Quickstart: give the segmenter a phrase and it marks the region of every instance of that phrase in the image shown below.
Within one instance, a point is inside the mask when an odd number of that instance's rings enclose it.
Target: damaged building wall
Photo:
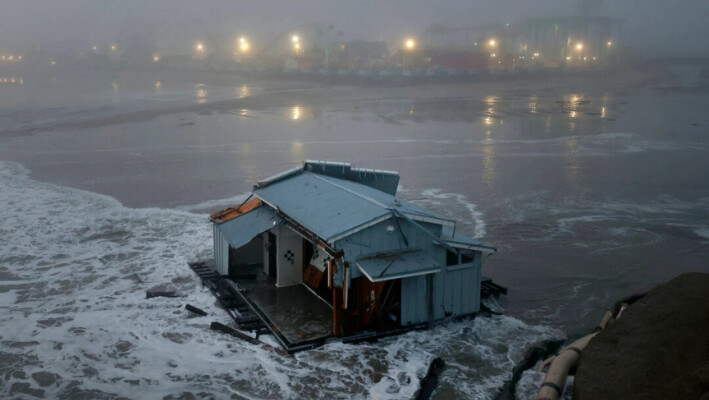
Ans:
[[[352,280],[360,278],[367,279],[356,265],[356,260],[363,255],[389,251],[412,249],[420,249],[423,256],[432,257],[440,266],[440,273],[401,278],[401,308],[400,321],[402,325],[418,324],[429,321],[429,301],[427,297],[432,296],[431,312],[435,321],[448,317],[470,314],[479,311],[479,288],[481,276],[481,253],[477,251],[470,253],[472,259],[465,258],[460,254],[456,254],[456,260],[452,263],[446,259],[446,250],[443,245],[434,243],[433,238],[428,234],[408,221],[401,219],[395,222],[393,218],[381,222],[336,242],[336,248],[344,250],[344,259],[350,262],[351,266],[347,278],[347,287],[353,287]],[[440,236],[442,229],[440,225],[422,222],[416,223],[435,236]],[[340,287],[345,279],[343,268],[339,268],[335,277],[335,283]]]
[[[227,275],[229,270],[229,243],[225,236],[219,228],[217,224],[213,224],[213,237],[214,247],[213,247],[216,269],[221,275]]]

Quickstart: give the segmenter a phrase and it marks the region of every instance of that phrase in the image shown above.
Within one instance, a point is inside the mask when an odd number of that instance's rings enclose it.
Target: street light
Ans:
[[[157,63],[158,61],[159,63],[160,59],[159,55],[153,55],[153,61]]]
[[[580,42],[576,44],[576,50],[581,51],[583,48],[583,43]]]
[[[299,37],[297,35],[293,35],[292,38],[291,37],[293,43],[298,43],[299,41]]]
[[[416,46],[416,41],[412,38],[410,38],[405,40],[404,45],[405,50],[410,51],[414,50]],[[403,71],[401,72],[405,73],[406,71],[406,52],[407,51],[403,52]]]
[[[199,41],[196,45],[196,50],[201,53],[202,52],[204,52],[204,44],[200,42]]]
[[[241,51],[242,52],[246,52],[249,50],[250,46],[249,42],[243,37],[240,37],[239,40],[239,48]]]
[[[611,42],[613,41],[608,41],[607,44],[608,47],[611,47],[613,43]]]

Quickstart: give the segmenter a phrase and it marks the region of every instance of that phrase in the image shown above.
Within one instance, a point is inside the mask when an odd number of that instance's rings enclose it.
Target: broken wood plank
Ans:
[[[148,299],[156,297],[164,297],[173,298],[178,297],[178,294],[174,291],[157,291],[149,290],[147,291],[146,292],[146,299]]]
[[[259,341],[230,327],[215,321],[210,324],[210,329],[220,331],[228,334],[232,336],[243,340],[248,342],[252,344],[259,344],[263,343]]]
[[[219,331],[228,334],[232,336],[243,340],[251,344],[257,345],[264,349],[273,351],[281,355],[288,356],[288,353],[278,348],[276,348],[240,332],[232,328],[215,321],[210,324],[210,329]]]
[[[197,314],[201,316],[207,316],[208,314],[208,313],[200,309],[189,304],[186,304],[185,308],[189,311],[193,313]]]

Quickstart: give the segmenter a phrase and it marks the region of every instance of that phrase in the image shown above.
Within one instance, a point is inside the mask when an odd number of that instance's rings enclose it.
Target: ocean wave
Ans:
[[[31,390],[48,398],[71,397],[79,394],[90,397],[124,396],[129,398],[174,396],[266,398],[409,398],[415,393],[432,357],[441,357],[449,364],[442,377],[439,390],[457,397],[492,399],[528,346],[546,338],[564,336],[551,327],[530,325],[508,316],[470,319],[439,325],[428,331],[413,332],[372,343],[355,345],[335,343],[288,358],[208,329],[210,321],[231,322],[186,263],[210,257],[212,250],[211,228],[205,215],[179,210],[127,208],[111,197],[31,180],[26,169],[16,164],[0,162],[0,217],[3,221],[0,231],[4,241],[0,256],[0,294],[2,334],[0,349],[5,379],[0,389],[0,397],[8,396],[11,390]],[[182,297],[145,299],[145,290],[164,283],[175,289]],[[187,302],[208,311],[208,317],[194,317],[182,309]],[[432,199],[465,202],[464,197],[448,196],[434,190]],[[202,203],[187,209],[204,207]]]
[[[444,192],[440,189],[434,188],[429,188],[420,192],[424,199],[417,199],[415,202],[428,205],[433,209],[441,213],[451,216],[455,215],[455,208],[462,206],[466,209],[470,218],[460,221],[464,226],[472,226],[473,237],[479,239],[485,236],[486,232],[486,225],[484,219],[484,214],[478,210],[477,205],[469,201],[465,195],[457,193],[448,193]],[[450,204],[452,200],[454,204]]]

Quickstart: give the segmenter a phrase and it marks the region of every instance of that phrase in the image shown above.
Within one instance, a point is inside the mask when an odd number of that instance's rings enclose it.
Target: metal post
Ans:
[[[433,324],[434,320],[433,291],[433,274],[426,274],[426,293],[428,309],[428,321],[429,329]]]

